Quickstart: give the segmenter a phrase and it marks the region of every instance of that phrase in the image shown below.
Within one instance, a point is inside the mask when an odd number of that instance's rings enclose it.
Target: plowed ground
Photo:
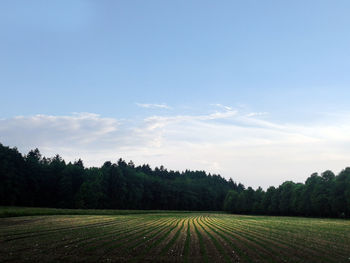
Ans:
[[[350,262],[350,220],[255,216],[245,216],[205,213],[154,213],[152,214],[126,215],[68,215],[46,216],[28,216],[12,218],[0,218],[0,262],[211,262],[346,262]]]

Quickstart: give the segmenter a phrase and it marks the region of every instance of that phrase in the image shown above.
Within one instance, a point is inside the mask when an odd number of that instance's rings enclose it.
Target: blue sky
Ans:
[[[203,169],[230,177],[249,185],[277,185],[287,179],[302,181],[312,172],[331,168],[336,172],[349,165],[348,138],[350,83],[350,1],[97,1],[15,1],[0,2],[0,85],[1,93],[0,116],[0,141],[6,145],[17,146],[24,151],[37,147],[47,154],[61,153],[67,159],[84,158],[87,165],[99,165],[106,159],[129,158],[141,163],[149,161],[153,166],[163,164],[172,169]]]

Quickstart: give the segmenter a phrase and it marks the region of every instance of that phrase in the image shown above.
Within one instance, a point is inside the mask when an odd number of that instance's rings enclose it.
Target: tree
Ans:
[[[233,213],[287,215],[350,217],[350,168],[346,168],[337,175],[328,170],[319,175],[315,172],[303,183],[295,183],[291,181],[287,181],[277,187],[269,187],[266,192],[260,187],[255,190],[251,187],[245,188],[243,184],[234,182],[230,177],[229,181],[217,174],[208,174],[204,171],[194,171],[186,170],[182,172],[168,170],[163,166],[153,169],[148,165],[137,166],[131,161],[127,164],[123,159],[119,159],[116,164],[109,161],[105,162],[101,168],[85,168],[82,159],[67,164],[59,155],[49,158],[43,157],[38,149],[31,150],[25,155],[20,154],[16,148],[10,148],[0,144],[0,205],[40,206],[70,208],[144,209],[208,210],[223,210]]]
[[[291,215],[292,213],[292,200],[293,190],[295,185],[293,182],[289,181],[285,182],[279,187],[279,212],[284,215]]]
[[[239,212],[237,208],[237,203],[239,198],[239,194],[235,191],[233,190],[229,190],[225,198],[223,206],[223,210],[229,212],[235,213]]]

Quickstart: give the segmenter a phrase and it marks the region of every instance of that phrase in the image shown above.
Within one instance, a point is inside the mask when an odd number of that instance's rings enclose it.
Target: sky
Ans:
[[[171,170],[205,170],[253,187],[277,186],[285,181],[304,182],[311,173],[329,169],[337,173],[350,165],[350,26],[350,1],[297,1],[231,1],[184,0],[174,1],[93,1],[85,0],[35,1],[2,0],[0,7],[0,144],[18,148],[25,155],[30,149],[39,148],[42,154],[48,157],[60,154],[67,162],[83,158],[85,166],[101,166],[106,160],[114,161],[118,159],[133,160],[136,165],[147,163],[154,167],[162,165]]]

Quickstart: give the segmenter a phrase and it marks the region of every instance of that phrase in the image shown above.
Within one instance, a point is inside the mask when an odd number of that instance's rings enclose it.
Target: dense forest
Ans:
[[[88,168],[84,167],[82,160],[67,163],[58,155],[52,158],[42,157],[38,149],[32,150],[24,156],[15,148],[6,147],[0,144],[0,205],[31,206],[71,208],[134,209],[200,210],[223,210],[234,213],[280,215],[291,215],[333,217],[350,217],[350,168],[346,168],[337,175],[330,171],[326,171],[320,175],[316,173],[311,175],[304,184],[290,181],[285,182],[277,188],[271,187],[265,191],[261,188],[254,189],[235,182],[231,179],[227,180],[219,175],[212,175],[202,171],[169,171],[162,166],[153,169],[148,165],[135,166],[132,160],[128,163],[121,159],[114,163],[107,161],[99,168],[94,167]]]

